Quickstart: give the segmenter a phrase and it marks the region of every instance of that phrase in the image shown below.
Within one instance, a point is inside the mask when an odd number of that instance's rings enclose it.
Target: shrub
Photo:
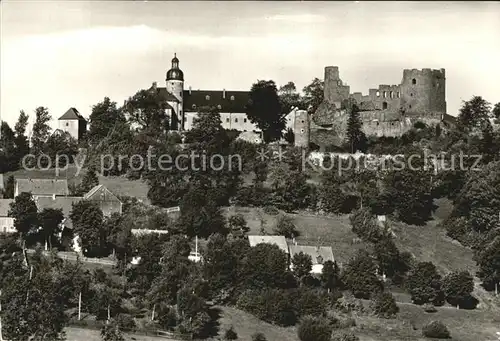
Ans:
[[[132,331],[136,330],[137,327],[134,319],[131,315],[125,314],[120,314],[116,317],[116,321],[120,329],[124,331]]]
[[[268,205],[263,208],[265,209],[263,209],[266,214],[272,215],[276,215],[280,212],[279,211],[275,206],[271,205]]]
[[[287,238],[294,238],[300,235],[296,228],[292,218],[290,216],[286,215],[280,215],[277,220],[276,227],[274,228],[274,232],[279,235],[285,236]]]
[[[391,293],[384,292],[377,295],[372,302],[372,307],[376,315],[383,318],[391,318],[395,316],[399,311],[399,309],[393,296]]]
[[[234,330],[233,326],[230,327],[230,328],[226,330],[224,336],[225,340],[234,340],[238,339],[238,335],[237,334]]]
[[[425,303],[423,306],[424,311],[428,313],[433,313],[437,312],[437,310],[435,306],[429,303]]]
[[[331,340],[334,341],[359,341],[359,339],[357,336],[350,332],[346,333],[343,333],[334,335]]]
[[[332,327],[327,319],[323,318],[319,318],[310,316],[307,316],[301,319],[300,325],[298,329],[298,336],[301,341],[331,341]]]
[[[264,334],[259,332],[252,334],[252,341],[267,341],[267,340]]]
[[[424,326],[422,330],[423,336],[430,338],[446,339],[450,338],[450,333],[446,326],[441,322],[439,321],[433,321],[428,324]]]
[[[241,294],[237,302],[237,307],[254,315],[258,318],[264,321],[277,324],[283,326],[287,326],[294,325],[297,320],[294,307],[289,295],[284,290],[276,289],[266,289],[264,290],[247,290]]]

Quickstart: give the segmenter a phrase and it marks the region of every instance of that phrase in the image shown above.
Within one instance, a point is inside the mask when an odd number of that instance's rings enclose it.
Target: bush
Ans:
[[[334,335],[331,340],[334,341],[359,341],[359,339],[357,336],[350,332],[346,333],[343,333]]]
[[[267,340],[264,334],[259,332],[252,334],[252,341],[267,341]]]
[[[271,205],[268,205],[264,207],[264,213],[271,215],[276,215],[280,212],[279,211],[275,206]]]
[[[444,339],[448,339],[451,338],[449,330],[447,328],[442,322],[438,321],[433,321],[428,324],[424,326],[422,330],[423,336],[430,338]]]
[[[437,310],[435,306],[429,303],[425,303],[423,306],[424,311],[428,313],[433,313],[437,312]]]
[[[376,315],[383,318],[391,318],[395,316],[399,311],[399,309],[393,296],[391,293],[384,292],[377,295],[372,302],[372,307]]]
[[[298,336],[301,341],[331,341],[332,327],[327,319],[323,318],[319,318],[310,316],[307,316],[301,319],[300,325],[298,329]]]
[[[130,315],[126,314],[120,314],[116,317],[116,321],[118,325],[121,330],[129,332],[130,331],[135,331],[137,328],[134,318]]]
[[[238,339],[238,336],[236,332],[234,330],[232,325],[230,328],[225,331],[225,335],[224,336],[225,340],[234,340]]]
[[[296,237],[299,236],[299,232],[297,230],[291,217],[287,215],[280,215],[277,220],[276,226],[274,229],[274,233],[284,236],[287,238],[291,239]]]
[[[241,294],[236,304],[238,308],[248,312],[254,315],[261,320],[271,323],[275,323],[281,326],[290,326],[295,324],[297,319],[293,303],[290,299],[290,295],[283,290],[277,289],[266,289],[264,290],[247,290]]]

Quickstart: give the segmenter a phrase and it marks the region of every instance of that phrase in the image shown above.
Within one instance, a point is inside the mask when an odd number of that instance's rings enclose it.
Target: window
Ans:
[[[413,97],[413,93],[410,93],[410,96]]]
[[[222,108],[220,104],[216,107],[220,110],[222,109]]]
[[[383,109],[387,109],[388,105],[387,102],[383,102]]]
[[[304,133],[304,129],[301,129],[301,133]]]
[[[206,100],[210,100],[210,96],[208,95],[206,95],[205,98]]]
[[[397,98],[400,98],[400,92],[398,90],[397,94]]]
[[[378,90],[376,93],[377,98],[378,97],[380,97],[380,93]]]
[[[69,126],[69,122],[66,122],[66,126]]]
[[[235,118],[235,123],[237,123],[238,122],[238,118]]]
[[[244,119],[244,123],[247,123],[247,119],[245,117]]]
[[[412,80],[412,84],[415,85],[416,85],[416,80],[414,77]]]
[[[412,107],[410,104],[409,106],[410,110]]]
[[[394,98],[394,93],[392,90],[390,93],[390,98]]]
[[[196,109],[196,104],[193,104],[192,107],[194,109]]]
[[[317,264],[323,264],[323,257],[322,256],[318,256],[316,260],[317,260]]]
[[[302,120],[301,123],[304,123],[304,120]]]
[[[234,95],[233,94],[230,98],[231,101],[234,101],[235,99]]]
[[[387,98],[387,93],[385,90],[383,93],[383,97],[386,98]]]
[[[230,119],[228,118],[226,118],[226,122],[229,123],[230,121]]]

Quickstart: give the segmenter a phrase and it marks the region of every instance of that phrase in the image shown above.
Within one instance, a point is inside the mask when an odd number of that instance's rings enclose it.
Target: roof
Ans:
[[[192,90],[184,90],[183,96],[184,100],[184,112],[198,112],[198,108],[209,106],[217,108],[220,112],[237,113],[246,113],[246,106],[249,100],[249,91],[232,91]]]
[[[313,265],[316,264],[321,264],[329,260],[333,262],[334,260],[333,252],[331,247],[319,246],[315,246],[293,245],[289,246],[290,255],[292,258],[295,254],[303,253],[311,256]]]
[[[59,119],[60,120],[76,120],[74,119],[86,121],[86,119],[79,113],[77,109],[72,107],[67,110],[66,113],[62,115]]]
[[[179,100],[172,94],[167,91],[166,88],[157,88],[157,90],[162,99],[163,99],[166,101],[175,102],[179,102]]]
[[[251,248],[252,247],[262,243],[272,244],[276,245],[287,254],[289,253],[288,246],[288,245],[284,236],[273,236],[249,235],[248,237]]]
[[[16,185],[17,193],[28,192],[32,193],[32,195],[54,195],[67,196],[69,193],[68,187],[68,183],[66,179],[16,179]]]
[[[116,195],[114,195],[111,191],[107,189],[104,185],[100,184],[93,187],[89,192],[85,194],[83,198],[86,200],[110,201],[116,201],[121,202]]]
[[[69,216],[72,210],[72,205],[84,199],[81,197],[57,197],[54,199],[51,197],[38,197],[35,201],[38,211],[42,211],[49,208],[54,209],[61,209],[63,214],[64,218],[62,222],[67,228],[73,228],[72,222]]]
[[[10,209],[10,204],[15,201],[13,200],[15,199],[0,199],[0,217],[7,217]]]

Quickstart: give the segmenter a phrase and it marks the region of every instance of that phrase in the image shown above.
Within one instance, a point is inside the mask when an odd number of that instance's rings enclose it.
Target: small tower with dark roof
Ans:
[[[77,109],[73,108],[69,108],[67,112],[58,119],[59,130],[61,130],[70,134],[74,138],[78,141],[83,137],[86,131],[87,127],[87,122],[85,118],[79,113]]]
[[[184,76],[183,71],[179,67],[179,60],[174,52],[174,57],[171,62],[171,69],[167,71],[166,76],[166,88],[167,92],[173,95],[177,101],[173,102],[169,102],[175,112],[172,116],[171,121],[171,129],[183,130],[184,121],[183,104]]]

